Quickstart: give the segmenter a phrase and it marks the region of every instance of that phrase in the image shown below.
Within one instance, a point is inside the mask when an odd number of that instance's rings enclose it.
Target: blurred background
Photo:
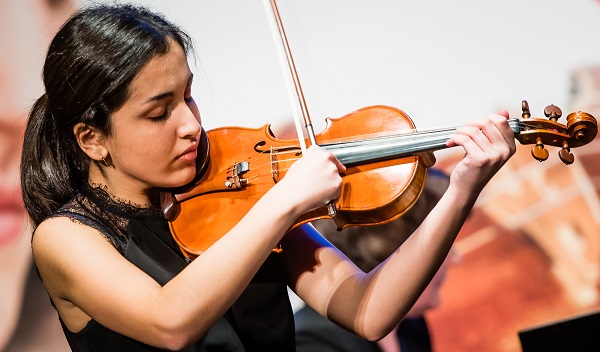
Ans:
[[[581,110],[600,117],[600,1],[590,0],[555,1],[531,0],[479,1],[473,0],[437,1],[279,0],[278,5],[315,131],[322,131],[326,117],[340,117],[365,106],[382,104],[400,108],[412,118],[418,129],[456,126],[504,108],[514,117],[521,117],[521,100],[529,101],[532,117],[544,118],[543,109],[552,103],[563,110],[562,124],[569,112]],[[485,189],[455,244],[463,260],[450,269],[442,290],[441,305],[427,314],[435,351],[521,351],[517,331],[600,310],[599,290],[600,250],[600,169],[598,165],[600,144],[597,140],[573,151],[575,163],[566,167],[558,158],[558,148],[548,147],[551,157],[541,164],[530,156],[531,146],[520,146],[518,152]],[[0,351],[68,351],[55,314],[31,266],[29,245],[30,234],[19,197],[18,166],[21,139],[28,109],[43,92],[40,80],[42,61],[49,41],[66,17],[86,0],[0,0],[0,305]],[[258,127],[270,122],[275,135],[287,128],[299,108],[273,27],[269,1],[137,0],[167,16],[187,30],[195,40],[198,59],[191,66],[195,74],[194,95],[199,104],[205,129],[227,125]],[[453,149],[437,152],[437,168],[450,172],[463,153]]]

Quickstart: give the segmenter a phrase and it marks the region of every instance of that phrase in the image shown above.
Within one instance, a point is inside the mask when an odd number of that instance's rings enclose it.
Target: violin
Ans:
[[[393,107],[378,105],[363,108],[339,118],[327,118],[325,131],[315,136],[316,143],[336,156],[348,168],[342,175],[342,189],[340,197],[333,204],[312,210],[296,219],[290,229],[317,219],[332,218],[339,229],[354,225],[374,225],[389,222],[401,216],[415,204],[423,189],[427,169],[435,164],[434,151],[446,148],[446,144],[456,128],[451,128],[417,131],[413,122],[402,110]],[[184,253],[194,259],[233,228],[264,194],[283,178],[292,164],[302,156],[301,140],[281,140],[274,137],[268,124],[260,128],[224,127],[202,132],[197,174],[193,182],[183,188],[161,192],[162,213],[168,221],[172,235]],[[517,140],[522,144],[533,144],[532,156],[541,162],[549,157],[547,145],[560,148],[558,157],[567,165],[575,161],[570,149],[585,145],[597,136],[597,121],[592,115],[581,111],[568,114],[566,126],[557,121],[563,114],[558,107],[551,105],[545,108],[544,113],[547,118],[531,118],[528,102],[522,101],[522,119],[512,119],[508,121]]]

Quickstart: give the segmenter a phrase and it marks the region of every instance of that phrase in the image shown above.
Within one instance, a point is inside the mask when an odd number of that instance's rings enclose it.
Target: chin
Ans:
[[[192,171],[181,172],[175,175],[174,175],[168,179],[169,183],[163,187],[167,188],[176,188],[188,185],[189,183],[193,181],[193,180],[196,175],[195,169]]]

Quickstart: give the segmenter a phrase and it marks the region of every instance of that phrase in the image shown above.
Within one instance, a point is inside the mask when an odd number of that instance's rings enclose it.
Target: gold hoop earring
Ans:
[[[109,166],[105,158],[103,157],[105,156],[101,156],[102,160],[102,161],[104,164],[104,165],[108,167]]]

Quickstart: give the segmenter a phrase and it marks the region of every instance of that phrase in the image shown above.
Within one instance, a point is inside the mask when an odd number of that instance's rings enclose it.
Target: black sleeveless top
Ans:
[[[144,208],[115,198],[102,188],[96,187],[86,187],[72,200],[59,209],[52,217],[63,216],[97,229],[126,258],[163,285],[188,264],[170,234],[167,222],[162,216],[158,207]],[[279,255],[273,252],[268,258],[239,298],[220,320],[214,325],[204,337],[193,346],[182,351],[295,351],[295,343],[293,313],[287,292],[286,282]],[[162,351],[110,330],[93,319],[78,333],[70,332],[61,320],[64,333],[72,350],[77,352],[114,351]]]

